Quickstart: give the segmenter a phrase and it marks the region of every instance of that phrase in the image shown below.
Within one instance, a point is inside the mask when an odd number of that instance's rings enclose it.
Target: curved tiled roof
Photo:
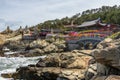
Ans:
[[[99,24],[100,25],[105,26],[105,24],[100,23],[100,18],[96,19],[98,20],[89,21],[85,22],[78,26],[76,27],[82,27],[80,28],[84,27],[96,25],[98,22]]]

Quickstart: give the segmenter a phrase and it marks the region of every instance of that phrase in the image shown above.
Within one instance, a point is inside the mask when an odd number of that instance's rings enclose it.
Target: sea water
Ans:
[[[44,58],[45,56],[31,57],[25,57],[21,56],[19,57],[0,57],[0,74],[5,73],[9,73],[17,71],[16,70],[16,68],[18,68],[22,66],[26,66],[30,64],[36,64],[39,60],[40,58]],[[1,77],[0,76],[0,80],[13,80],[11,79],[5,79]]]

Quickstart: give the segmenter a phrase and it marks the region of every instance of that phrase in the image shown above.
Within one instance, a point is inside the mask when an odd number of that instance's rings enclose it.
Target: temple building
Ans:
[[[120,27],[118,26],[120,25],[113,24],[101,23],[101,22],[100,18],[97,19],[92,21],[88,21],[84,22],[80,25],[75,28],[78,28],[79,31],[84,30],[102,30],[106,31],[111,30],[112,31]]]
[[[80,49],[84,49],[82,48],[87,49],[94,49],[98,43],[105,39],[107,37],[114,33],[115,31],[119,31],[120,30],[120,26],[116,24],[105,24],[101,23],[100,19],[96,19],[98,20],[89,21],[85,22],[78,26],[76,28],[77,31],[73,31],[69,33],[69,36],[66,40],[68,47],[69,50]]]

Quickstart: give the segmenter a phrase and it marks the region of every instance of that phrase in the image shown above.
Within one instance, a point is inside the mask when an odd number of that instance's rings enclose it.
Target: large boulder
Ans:
[[[12,77],[15,79],[19,79],[22,78],[20,79],[33,80],[84,80],[84,76],[86,69],[88,65],[88,61],[92,58],[90,54],[90,51],[82,51],[77,50],[70,52],[58,53],[54,53],[48,54],[45,58],[41,58],[37,64],[35,65],[30,65],[25,67],[21,67],[16,70],[16,73],[10,74],[11,76]],[[9,74],[2,74],[3,77],[10,77],[8,76]],[[36,50],[38,53],[42,51],[37,48]]]
[[[43,66],[41,67],[45,66],[44,67],[50,66],[48,67],[54,67],[52,66],[56,67],[69,68],[85,69],[88,65],[88,62],[92,57],[87,54],[83,54],[79,52],[74,51],[76,52],[72,51],[74,52],[62,53],[56,53],[58,54],[54,53],[53,53],[49,55],[45,58],[44,59],[40,59],[40,60],[37,64],[37,66],[40,66],[38,67]]]
[[[96,74],[93,75],[94,72],[90,71],[88,67],[88,71],[85,73],[88,73],[84,76],[86,76],[86,80],[91,80],[89,79],[94,80],[119,80],[119,77],[118,79],[116,78],[107,77],[107,76],[116,75],[119,76],[120,74],[120,64],[119,66],[120,62],[119,63],[120,59],[120,39],[114,40],[108,38],[98,44],[96,49],[94,49],[91,53],[93,56],[96,63],[95,62],[96,66],[95,65],[96,69]],[[89,67],[91,65],[90,63]],[[113,76],[115,77],[117,76]],[[94,76],[96,77],[93,77]]]
[[[2,51],[3,45],[5,43],[6,39],[5,40],[5,35],[0,34],[0,51]]]
[[[105,80],[120,80],[120,76],[116,75],[112,75],[108,76]]]
[[[49,44],[47,41],[43,40],[37,40],[33,41],[31,44],[30,42],[30,47],[34,48],[38,48],[42,49],[48,46]]]
[[[101,76],[93,78],[92,80],[120,80],[120,76],[118,75],[111,75],[109,76]]]
[[[65,47],[66,49],[65,42],[64,40],[58,40],[51,42],[46,41],[48,40],[36,40],[32,42],[31,42],[29,46],[31,49],[37,48],[42,49],[43,49],[45,53],[56,52],[60,52],[64,51]]]
[[[43,54],[44,52],[44,51],[38,48],[34,48],[36,49],[29,50],[29,53],[33,53],[34,55],[34,53]]]
[[[2,74],[2,77],[10,78],[13,77],[14,79],[18,79],[33,80],[82,80],[84,78],[84,74],[85,70],[83,69],[64,69],[59,67],[55,68],[57,67],[44,67],[46,68],[38,67],[33,67],[27,66],[29,67],[21,67],[17,69],[17,73],[12,73],[14,74],[10,73],[11,76],[8,75],[10,74]]]
[[[43,49],[46,53],[55,52],[59,49],[53,44],[51,44],[49,45]]]
[[[64,40],[60,40],[58,39],[54,42],[52,43],[55,45],[60,49],[64,49],[66,47],[65,42]]]
[[[96,49],[91,53],[95,56],[94,57],[98,63],[100,63],[104,65],[108,65],[118,69],[120,69],[120,39],[116,39],[118,40],[112,40],[106,41],[106,40],[100,43],[97,47],[97,49]]]
[[[26,46],[24,42],[18,41],[6,41],[4,45],[4,46],[8,48],[12,51],[17,51],[24,50],[25,46]]]

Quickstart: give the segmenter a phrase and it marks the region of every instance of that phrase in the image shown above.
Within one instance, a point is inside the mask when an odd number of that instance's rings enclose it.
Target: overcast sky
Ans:
[[[31,25],[35,25],[39,23],[46,21],[44,20],[49,20],[69,16],[69,17],[77,13],[79,13],[85,10],[94,8],[98,8],[104,5],[109,6],[118,5],[120,4],[120,0],[0,0],[0,31],[4,30],[7,27],[4,27],[8,25],[13,29],[17,29],[20,25],[24,26],[26,25],[30,26]]]

